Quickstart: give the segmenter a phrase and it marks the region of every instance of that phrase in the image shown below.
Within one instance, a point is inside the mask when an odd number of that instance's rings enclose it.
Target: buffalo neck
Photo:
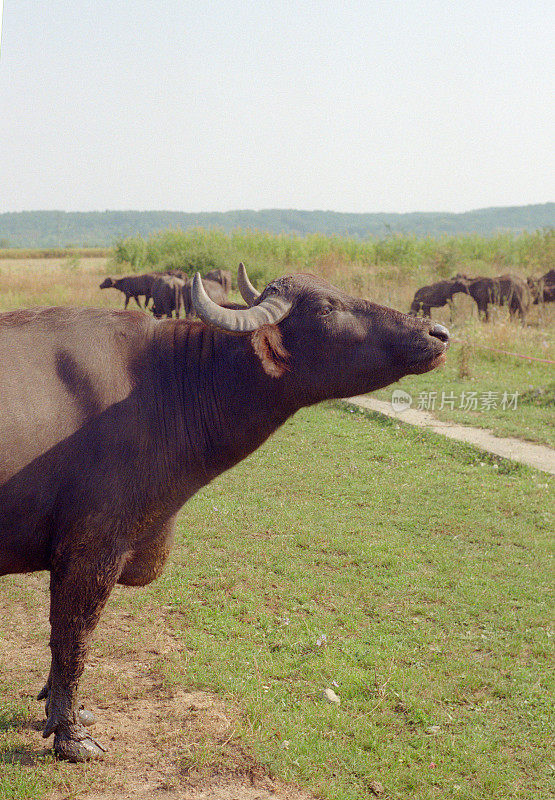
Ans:
[[[167,470],[189,482],[195,475],[201,485],[232,466],[255,450],[300,407],[301,403],[295,401],[287,381],[270,377],[263,370],[251,344],[249,334],[235,335],[219,331],[197,322],[169,321],[158,324],[154,340],[148,384],[150,406],[154,409],[158,437],[164,445]]]

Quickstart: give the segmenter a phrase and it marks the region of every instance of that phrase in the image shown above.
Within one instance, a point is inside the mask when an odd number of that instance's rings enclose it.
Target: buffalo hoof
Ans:
[[[73,762],[82,762],[102,759],[106,750],[90,736],[86,735],[82,738],[73,737],[66,733],[56,733],[54,739],[54,751],[57,757]]]

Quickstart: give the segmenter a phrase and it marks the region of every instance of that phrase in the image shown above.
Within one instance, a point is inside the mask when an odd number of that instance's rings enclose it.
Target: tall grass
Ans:
[[[514,270],[530,273],[546,271],[555,261],[555,233],[553,229],[521,234],[501,233],[491,237],[472,235],[432,237],[420,237],[409,235],[393,235],[383,238],[356,239],[347,237],[312,234],[304,236],[241,230],[226,233],[217,229],[196,229],[183,231],[177,229],[160,231],[146,238],[135,236],[118,239],[114,247],[114,266],[122,271],[179,268],[190,274],[214,268],[235,270],[239,261],[247,261],[254,281],[266,282],[288,268],[294,271],[312,269],[322,273],[321,267],[331,263],[344,268],[356,266],[363,271],[383,272],[385,277],[410,276],[438,279],[446,277],[457,271],[479,272],[485,274]]]

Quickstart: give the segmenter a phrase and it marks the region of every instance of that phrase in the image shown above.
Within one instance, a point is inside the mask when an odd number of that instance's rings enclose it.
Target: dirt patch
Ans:
[[[105,610],[80,687],[86,706],[95,712],[98,722],[91,732],[108,751],[103,762],[72,765],[56,761],[50,757],[52,739],[45,743],[40,734],[44,719],[42,705],[33,698],[44,683],[49,667],[48,634],[48,575],[13,576],[4,579],[0,600],[0,673],[4,682],[15,688],[10,700],[19,699],[30,708],[27,718],[16,730],[18,744],[2,758],[36,769],[50,776],[52,789],[43,800],[124,800],[159,797],[170,800],[308,800],[309,795],[276,781],[247,751],[237,733],[242,712],[209,692],[164,687],[157,664],[164,655],[178,652],[180,646],[159,608],[141,610],[150,617],[148,629],[141,628],[139,619],[112,604]],[[114,595],[127,591],[117,588]]]

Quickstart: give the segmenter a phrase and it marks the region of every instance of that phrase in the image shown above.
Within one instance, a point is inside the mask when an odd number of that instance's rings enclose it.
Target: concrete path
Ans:
[[[535,468],[555,475],[555,450],[549,447],[531,443],[517,439],[494,436],[491,431],[438,420],[429,412],[410,409],[400,412],[393,410],[390,403],[363,396],[349,398],[344,402],[366,409],[372,410],[403,422],[426,428],[435,432],[456,440],[469,443],[483,450],[514,461],[520,462]]]

